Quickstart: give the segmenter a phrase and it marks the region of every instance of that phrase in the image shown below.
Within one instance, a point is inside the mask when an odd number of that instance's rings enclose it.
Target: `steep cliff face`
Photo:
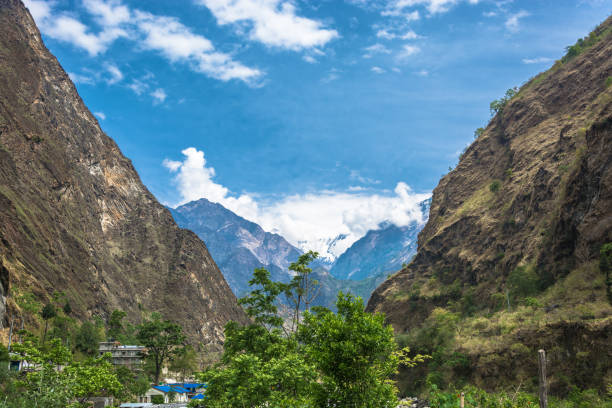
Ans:
[[[9,291],[8,310],[18,316],[19,308],[12,299],[29,291],[43,301],[56,291],[65,291],[77,316],[85,318],[95,314],[105,316],[117,308],[125,310],[132,321],[138,320],[144,312],[157,311],[181,324],[192,341],[217,344],[223,339],[223,326],[229,319],[245,322],[245,316],[203,243],[191,232],[179,228],[166,208],[161,206],[141,182],[130,161],[122,155],[116,144],[102,132],[96,120],[83,103],[68,76],[46,48],[30,14],[19,0],[0,0],[0,280],[4,292]]]
[[[514,341],[535,349],[540,346],[561,347],[550,358],[562,369],[567,355],[604,349],[612,333],[611,310],[605,295],[606,288],[597,266],[600,247],[612,239],[612,18],[608,18],[584,41],[549,70],[527,82],[490,122],[484,131],[462,156],[456,168],[441,179],[433,194],[429,220],[418,239],[418,251],[412,263],[383,283],[373,294],[368,305],[369,311],[382,311],[400,334],[420,328],[436,307],[459,313],[466,318],[479,313],[491,321],[521,311],[538,317],[538,321],[520,321],[503,335],[476,331],[462,340],[458,333],[458,347],[470,355],[475,376],[484,381],[515,375],[519,368],[535,375],[533,364],[499,369],[501,365],[481,363],[487,358],[500,353]],[[531,278],[535,288],[530,295],[538,300],[510,299],[515,276]],[[589,338],[569,338],[571,330],[563,330],[564,320],[594,334]],[[587,374],[584,384],[599,386],[606,372],[605,368]],[[500,339],[496,347],[482,341],[478,347],[474,345],[478,336]],[[500,311],[500,304],[511,300],[511,312]],[[601,361],[612,361],[608,350],[595,358]],[[473,307],[461,309],[468,301],[474,303]],[[579,313],[578,309],[589,309],[589,313]]]

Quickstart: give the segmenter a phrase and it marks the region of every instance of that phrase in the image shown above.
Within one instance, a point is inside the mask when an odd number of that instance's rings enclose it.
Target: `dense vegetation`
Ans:
[[[124,323],[125,311],[115,310],[106,321],[98,317],[81,323],[71,316],[72,309],[62,293],[56,293],[49,303],[42,305],[30,294],[21,295],[17,300],[25,318],[33,322],[42,321],[35,333],[23,329],[13,332],[10,354],[5,347],[0,352],[0,408],[69,407],[89,406],[86,402],[93,396],[113,396],[122,401],[132,400],[146,392],[152,383],[157,383],[162,365],[167,365],[172,371],[180,374],[183,378],[197,369],[198,360],[192,347],[184,344],[184,336],[180,326],[172,322],[162,320],[156,312],[144,317],[140,325]],[[139,344],[147,346],[148,350],[142,367],[114,367],[110,361],[110,354],[99,356],[99,341],[112,339],[125,344]],[[8,360],[21,360],[34,365],[31,369],[19,372],[8,371]]]
[[[399,365],[412,366],[424,360],[423,356],[407,357],[408,349],[399,350],[394,339],[392,328],[385,324],[383,315],[366,313],[361,299],[348,294],[338,293],[336,314],[324,307],[309,307],[318,286],[312,279],[309,264],[317,255],[311,252],[300,257],[290,268],[296,273],[289,285],[271,281],[269,271],[257,268],[251,281],[252,292],[240,300],[254,323],[243,327],[231,322],[226,327],[226,340],[220,364],[200,374],[200,378],[209,384],[207,407],[252,407],[263,406],[286,407],[383,407],[395,408],[397,404],[396,389],[391,377],[395,374]],[[287,322],[280,316],[277,306],[280,295],[285,296],[294,307]]]

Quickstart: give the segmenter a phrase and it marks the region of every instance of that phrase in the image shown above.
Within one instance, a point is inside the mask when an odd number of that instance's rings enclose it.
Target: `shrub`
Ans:
[[[524,301],[525,305],[528,306],[532,307],[537,308],[541,307],[542,305],[536,298],[532,297],[526,297]]]
[[[494,180],[490,185],[489,187],[490,191],[494,193],[498,192],[501,186],[501,182],[498,180]]]
[[[518,88],[514,87],[507,90],[505,94],[501,99],[495,100],[490,103],[490,109],[491,117],[503,111],[504,108],[511,99],[518,94]]]
[[[610,87],[612,84],[612,76],[608,76],[605,82],[605,84],[606,88]]]
[[[532,269],[525,266],[521,266],[514,269],[508,276],[507,283],[512,295],[516,298],[524,298],[533,294],[537,293],[539,285],[539,279]]]
[[[476,139],[480,137],[484,132],[485,129],[481,127],[478,127],[474,132],[474,138]]]

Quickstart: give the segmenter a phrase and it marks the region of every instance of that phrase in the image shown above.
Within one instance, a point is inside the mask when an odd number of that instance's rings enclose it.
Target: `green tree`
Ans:
[[[124,388],[119,381],[112,365],[109,361],[111,357],[110,353],[106,353],[105,355],[97,358],[90,358],[83,362],[74,362],[63,370],[63,374],[67,376],[72,382],[73,388],[73,394],[80,404],[84,403],[89,399],[96,396],[120,396]]]
[[[276,302],[277,298],[283,291],[285,287],[282,283],[274,282],[270,279],[270,273],[264,268],[258,268],[254,270],[253,278],[249,281],[249,285],[254,288],[248,295],[238,300],[239,304],[244,306],[246,313],[254,320],[257,325],[260,325],[270,331],[274,328],[282,327],[283,320],[278,314],[278,308]]]
[[[72,313],[72,309],[71,305],[67,300],[63,307],[63,312],[64,312],[66,316],[68,316]]]
[[[75,335],[75,348],[80,351],[89,356],[93,356],[98,353],[99,348],[99,344],[100,338],[99,333],[97,329],[93,323],[89,321],[84,321]]]
[[[114,310],[111,314],[108,321],[108,337],[111,339],[116,340],[120,338],[124,333],[124,329],[123,320],[127,315],[125,311],[119,310]]]
[[[41,316],[45,322],[45,326],[43,338],[43,344],[45,344],[48,327],[48,321],[56,316],[57,314],[55,307],[51,303],[47,303],[42,309],[41,312]]]
[[[187,374],[191,374],[196,371],[198,367],[197,362],[197,355],[195,351],[192,346],[188,345],[187,346],[180,348],[179,347],[171,358],[170,365],[170,369],[175,372],[180,374],[181,381],[184,381]]]
[[[612,243],[607,243],[601,246],[600,253],[600,260],[599,264],[601,272],[605,274],[605,279],[607,292],[607,296],[610,303],[612,303]]]
[[[182,344],[185,338],[182,332],[181,326],[173,322],[167,320],[163,321],[158,316],[154,316],[152,320],[146,321],[138,327],[137,340],[148,349],[146,358],[152,362],[154,371],[154,382],[158,383],[162,367],[175,352],[178,346]]]
[[[240,301],[253,319],[253,323],[244,327],[232,321],[226,324],[224,350],[221,362],[198,377],[208,383],[206,407],[252,407],[267,406],[292,408],[337,407],[396,407],[396,388],[390,378],[397,370],[399,364],[413,365],[423,360],[423,356],[407,358],[408,350],[398,350],[391,327],[385,325],[383,316],[379,314],[372,315],[365,312],[361,299],[340,293],[337,303],[338,314],[320,306],[304,312],[303,320],[292,316],[297,322],[297,332],[284,331],[276,306],[278,295],[291,288],[271,281],[266,269],[256,269],[251,284],[253,291]],[[306,269],[310,256],[296,263],[300,272],[308,273]],[[306,307],[306,288],[299,303]]]
[[[294,331],[300,321],[300,311],[309,309],[312,302],[318,294],[320,288],[317,280],[312,278],[312,269],[307,266],[318,257],[318,252],[309,251],[299,257],[297,261],[293,263],[289,266],[289,270],[294,272],[292,280],[286,285],[284,285],[284,293],[290,305],[293,305],[293,314],[291,330]]]
[[[505,94],[501,99],[495,100],[490,103],[490,109],[491,117],[498,113],[502,112],[507,103],[518,94],[518,88],[514,87],[507,90]]]
[[[338,312],[334,313],[325,308],[315,307],[312,313],[306,312],[304,316],[304,324],[299,326],[298,337],[305,345],[305,351],[309,360],[313,362],[320,374],[320,379],[313,384],[314,398],[318,407],[368,407],[393,408],[397,406],[396,388],[390,378],[397,370],[400,360],[394,338],[392,327],[385,324],[383,315],[365,313],[362,299],[340,292],[336,304]]]

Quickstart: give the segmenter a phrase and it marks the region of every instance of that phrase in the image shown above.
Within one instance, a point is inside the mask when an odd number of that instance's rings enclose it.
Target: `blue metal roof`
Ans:
[[[170,386],[166,385],[156,385],[151,388],[153,388],[166,393],[170,392],[172,389]]]
[[[190,399],[194,400],[199,400],[207,398],[205,395],[201,394],[198,394],[196,395]]]

